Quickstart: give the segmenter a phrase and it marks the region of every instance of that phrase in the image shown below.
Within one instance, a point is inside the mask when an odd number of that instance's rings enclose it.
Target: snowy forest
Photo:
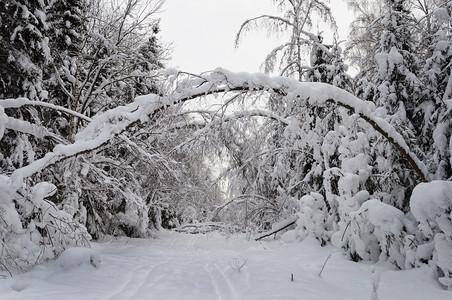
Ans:
[[[233,43],[238,47],[253,31],[264,30],[275,35],[283,34],[289,38],[269,53],[262,65],[262,73],[234,73],[220,67],[201,74],[194,74],[165,67],[171,58],[171,48],[160,41],[159,12],[164,8],[165,0],[7,0],[0,3],[0,276],[7,278],[57,258],[67,248],[85,246],[106,236],[151,238],[168,229],[194,233],[216,230],[226,234],[243,233],[251,240],[274,236],[283,241],[301,241],[310,235],[322,246],[333,245],[353,261],[388,262],[401,270],[428,266],[443,289],[452,289],[452,0],[347,0],[354,17],[346,43],[337,39],[337,26],[330,8],[334,0],[273,0],[279,15],[258,15],[243,22]],[[315,26],[321,21],[334,35],[333,42],[326,42]],[[357,68],[358,74],[350,76],[349,67]]]

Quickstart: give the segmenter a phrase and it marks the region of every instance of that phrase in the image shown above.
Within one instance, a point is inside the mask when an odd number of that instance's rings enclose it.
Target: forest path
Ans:
[[[246,241],[243,236],[224,236],[216,233],[201,235],[182,234],[171,232],[162,232],[158,239],[145,240],[121,238],[93,244],[93,248],[99,255],[102,261],[98,269],[88,264],[63,269],[55,262],[45,265],[39,266],[30,272],[10,279],[0,280],[0,299],[154,299],[158,300],[167,299],[224,299],[370,299],[372,287],[372,269],[374,265],[369,263],[354,263],[346,260],[341,252],[331,247],[320,247],[316,241],[309,238],[303,241],[287,244],[269,239],[261,242]],[[386,263],[375,267],[381,278],[378,291],[379,299],[451,299],[452,293],[440,289],[425,269],[405,271],[393,271]],[[331,253],[332,257],[328,261],[320,278],[319,273],[325,260]]]

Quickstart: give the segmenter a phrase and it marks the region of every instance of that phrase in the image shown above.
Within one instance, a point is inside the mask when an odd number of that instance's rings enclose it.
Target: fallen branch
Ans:
[[[255,241],[258,241],[266,237],[270,236],[279,232],[297,223],[298,217],[299,216],[295,215],[287,219],[281,223],[281,225],[276,227],[276,228],[261,234],[259,237],[255,238]]]
[[[225,227],[225,225],[221,223],[209,222],[205,223],[187,224],[180,227],[173,229],[175,230],[173,231],[193,234],[210,232],[212,231],[221,229]]]

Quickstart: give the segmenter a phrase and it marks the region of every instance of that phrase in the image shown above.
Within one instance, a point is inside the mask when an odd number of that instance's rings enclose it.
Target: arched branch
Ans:
[[[426,169],[421,164],[419,160],[409,151],[408,147],[404,147],[403,143],[400,143],[400,140],[397,139],[397,136],[392,135],[386,131],[385,131],[383,127],[387,128],[386,124],[379,123],[375,121],[375,118],[371,118],[363,114],[358,112],[358,116],[368,123],[370,125],[378,132],[384,136],[388,142],[392,144],[399,152],[409,163],[412,167],[423,183],[424,182],[428,182],[427,177]],[[345,108],[352,114],[356,112],[355,108],[352,107],[339,101],[335,101],[334,99],[330,99],[328,102],[337,104],[337,105]]]
[[[37,106],[49,108],[54,110],[63,112],[70,115],[74,116],[89,122],[92,120],[88,117],[82,114],[67,108],[50,103],[39,101],[33,101],[26,98],[18,98],[16,99],[10,99],[0,100],[0,105],[4,108],[19,108],[23,106]]]
[[[399,152],[408,162],[420,179],[424,182],[428,182],[428,172],[426,167],[410,149],[407,143],[392,125],[383,119],[376,117],[373,113],[374,104],[360,99],[346,91],[328,84],[322,83],[315,83],[301,82],[291,79],[278,77],[274,78],[269,77],[263,78],[262,75],[253,79],[253,75],[249,74],[246,79],[241,76],[243,83],[245,87],[252,85],[255,90],[259,85],[261,89],[268,91],[270,89],[282,96],[289,96],[293,98],[309,99],[309,102],[314,105],[320,105],[326,103],[334,103],[339,106],[346,108],[350,113],[356,113],[357,115],[385,137]],[[227,71],[219,69],[218,71],[225,73],[225,76],[236,77]]]
[[[281,17],[269,15],[262,15],[251,19],[249,19],[243,22],[236,36],[235,42],[235,46],[238,47],[240,40],[241,36],[247,31],[251,29],[254,25],[257,29],[260,26],[256,25],[260,23],[258,22],[264,22],[262,23],[268,22],[267,27],[276,31],[278,27],[284,25],[289,27],[293,27],[295,25],[289,20]],[[275,28],[271,28],[273,27],[270,25],[274,25]],[[271,23],[273,22],[274,24]]]
[[[164,95],[150,95],[137,97],[133,103],[115,108],[93,117],[92,121],[86,128],[76,135],[75,142],[70,145],[57,145],[52,152],[48,153],[42,158],[26,166],[16,170],[12,175],[12,179],[21,179],[30,176],[44,168],[66,159],[95,150],[107,144],[112,139],[139,123],[147,122],[160,112],[170,106],[198,98],[220,93],[252,93],[265,91],[283,96],[292,100],[301,99],[307,99],[311,105],[321,105],[330,102],[345,108],[351,112],[355,113],[385,137],[400,153],[408,162],[422,181],[428,181],[428,173],[425,166],[410,149],[407,143],[394,127],[383,119],[374,116],[373,111],[375,107],[373,103],[360,100],[346,91],[330,85],[321,83],[305,83],[292,79],[280,77],[270,77],[263,74],[233,73],[220,68],[201,77],[184,79],[179,82],[174,92]],[[284,118],[274,115],[268,115],[269,112],[255,111],[256,114],[274,118],[281,122]]]

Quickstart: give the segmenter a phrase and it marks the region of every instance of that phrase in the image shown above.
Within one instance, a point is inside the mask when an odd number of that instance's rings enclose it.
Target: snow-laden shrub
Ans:
[[[86,245],[88,242],[88,235],[85,227],[73,221],[72,216],[60,209],[53,203],[44,199],[56,194],[56,186],[47,182],[43,182],[35,184],[31,189],[31,193],[28,199],[24,198],[22,201],[18,200],[17,202],[23,205],[26,213],[22,212],[21,217],[25,218],[29,217],[34,219],[34,225],[32,221],[28,226],[28,230],[33,230],[33,224],[37,231],[41,231],[46,233],[42,237],[48,240],[47,244],[53,244],[55,252],[58,254],[69,246],[76,245]]]
[[[376,199],[372,199],[363,203],[359,210],[350,213],[350,217],[351,221],[350,226],[351,238],[350,242],[351,251],[356,253],[363,259],[375,262],[380,261],[389,261],[401,269],[405,269],[405,237],[407,233],[414,232],[414,225],[405,215],[402,211],[390,205],[384,203]]]
[[[88,246],[90,237],[85,227],[74,221],[70,215],[57,208],[55,204],[45,199],[56,193],[56,187],[52,184],[45,182],[38,183],[31,188],[25,186],[18,190],[12,187],[10,178],[0,175],[0,249],[1,254],[0,263],[0,274],[6,271],[9,275],[18,270],[25,270],[34,265],[56,257],[65,249],[72,246]]]
[[[144,237],[149,236],[150,233],[148,228],[149,226],[149,220],[147,212],[148,208],[145,204],[143,200],[139,197],[135,195],[131,194],[128,198],[123,201],[125,203],[124,208],[124,212],[118,212],[115,217],[117,224],[114,224],[116,227],[121,228],[127,236],[138,237]]]
[[[94,267],[99,267],[101,263],[101,259],[98,253],[94,250],[90,248],[82,247],[73,247],[65,250],[59,257],[55,264],[64,270],[68,270],[84,265],[90,265]]]
[[[297,226],[297,235],[303,240],[308,234],[312,235],[324,245],[330,238],[332,232],[327,230],[326,226],[328,218],[328,213],[324,198],[323,196],[317,193],[310,192],[310,195],[306,195],[302,197],[298,200],[299,210],[297,214],[298,215]]]
[[[12,200],[11,192],[9,188],[8,177],[0,174],[0,249],[0,274],[4,271],[6,271],[17,264],[16,260],[22,252],[21,238],[23,231],[19,215]]]
[[[349,137],[342,138],[342,145],[339,150],[341,153],[341,168],[332,169],[325,173],[325,184],[328,184],[329,178],[336,177],[336,195],[332,189],[327,195],[328,202],[332,203],[331,199],[334,198],[337,205],[336,231],[331,238],[332,243],[337,247],[343,249],[349,253],[354,260],[359,260],[359,257],[355,257],[356,251],[354,250],[353,239],[350,228],[352,221],[352,213],[358,211],[364,202],[370,199],[370,195],[365,186],[367,180],[368,180],[371,168],[368,164],[368,159],[364,153],[355,154],[363,150],[363,145],[359,142]]]
[[[423,255],[423,257],[430,256],[432,265],[437,268],[439,280],[447,289],[452,289],[452,181],[433,181],[428,183],[422,183],[416,186],[410,200],[410,205],[412,213],[419,223],[418,228],[423,235],[424,245],[418,246],[418,251],[424,251],[425,245],[430,249],[430,255]]]

